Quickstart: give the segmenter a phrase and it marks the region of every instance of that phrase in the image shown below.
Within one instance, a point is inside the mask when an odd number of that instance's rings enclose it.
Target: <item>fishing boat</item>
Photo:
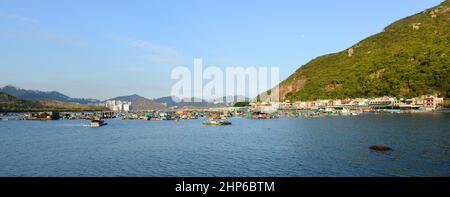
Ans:
[[[228,121],[222,120],[208,120],[202,123],[205,125],[231,125],[232,123]]]
[[[0,116],[0,120],[3,121],[14,120],[18,120],[18,117],[16,116]]]
[[[107,125],[107,123],[103,120],[99,118],[95,118],[91,120],[90,124],[86,125],[83,126],[90,127],[99,127]]]

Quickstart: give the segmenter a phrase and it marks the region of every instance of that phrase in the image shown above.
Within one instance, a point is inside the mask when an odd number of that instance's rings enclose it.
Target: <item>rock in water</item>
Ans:
[[[390,147],[386,145],[382,145],[376,144],[377,145],[372,145],[369,147],[371,150],[380,151],[392,151],[392,147],[391,149]]]

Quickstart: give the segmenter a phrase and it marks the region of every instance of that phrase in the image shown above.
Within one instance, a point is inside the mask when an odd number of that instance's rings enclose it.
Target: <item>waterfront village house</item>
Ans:
[[[325,101],[297,101],[293,103],[292,104],[292,108],[300,109],[311,108],[322,106],[327,106],[328,104],[328,99],[325,103]]]
[[[272,113],[276,111],[280,108],[281,104],[276,102],[269,103],[265,102],[260,102],[262,103],[250,103],[250,109],[253,110],[258,110],[264,113]]]
[[[281,104],[281,108],[285,108],[285,109],[293,107],[292,106],[292,104],[290,100],[286,100],[282,103]]]
[[[386,96],[384,97],[369,99],[369,105],[390,105],[394,104],[395,100],[395,98],[391,98],[391,97]]]
[[[410,105],[416,105],[416,98],[410,98],[412,99],[407,99],[403,101],[405,104]]]
[[[416,103],[417,105],[421,105],[427,110],[432,110],[443,106],[444,100],[443,98],[440,98],[436,95],[425,95],[418,98],[417,97]]]
[[[315,102],[317,107],[324,106],[328,106],[330,100],[319,100]]]
[[[250,109],[254,110],[258,110],[263,106],[267,105],[267,103],[265,102],[258,102],[256,103],[250,103],[249,106],[250,104]]]
[[[340,105],[351,105],[352,104],[352,100],[350,99],[342,99],[340,103],[342,104]]]
[[[251,102],[253,103],[249,103],[249,109],[254,110],[257,108],[258,103]]]
[[[306,102],[301,101],[297,101],[293,103],[292,106],[294,108],[298,109],[302,109],[310,106],[305,105],[308,103]]]
[[[334,100],[329,100],[327,104],[325,105],[328,106],[334,106]]]
[[[279,106],[273,105],[265,105],[267,106],[262,106],[260,109],[260,110],[262,113],[266,113],[268,114],[276,112],[279,108]]]
[[[315,105],[315,102],[307,102],[305,103],[306,107],[310,108],[315,107],[316,103]]]
[[[250,103],[249,105],[251,110],[259,110],[263,107],[269,104],[265,102],[257,102],[255,103]]]
[[[333,106],[337,106],[342,105],[341,100],[333,100],[332,105]]]
[[[352,105],[355,106],[368,106],[369,104],[369,100],[367,99],[355,99],[354,101],[353,99]]]

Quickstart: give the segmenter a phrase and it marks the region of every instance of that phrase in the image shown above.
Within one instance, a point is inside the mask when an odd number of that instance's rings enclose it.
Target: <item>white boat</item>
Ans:
[[[103,120],[99,118],[95,118],[91,120],[90,124],[86,125],[83,126],[90,127],[99,127],[107,125],[107,123]]]

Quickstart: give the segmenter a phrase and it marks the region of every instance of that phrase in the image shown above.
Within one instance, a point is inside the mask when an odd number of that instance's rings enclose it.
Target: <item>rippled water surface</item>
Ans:
[[[351,117],[303,118],[284,118],[268,120],[231,119],[233,126],[202,126],[202,120],[170,121],[137,121],[107,120],[108,125],[100,128],[86,128],[82,126],[88,121],[0,121],[0,176],[164,176],[450,176],[450,113],[431,113],[427,114],[385,114],[381,115],[369,114]],[[388,153],[373,152],[367,148],[373,144],[387,144],[395,150]]]

